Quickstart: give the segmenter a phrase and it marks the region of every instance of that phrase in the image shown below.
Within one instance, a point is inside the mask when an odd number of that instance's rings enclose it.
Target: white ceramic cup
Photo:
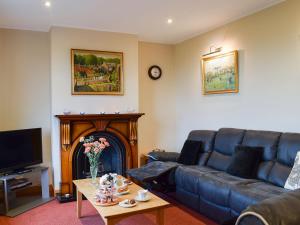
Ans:
[[[148,190],[146,190],[142,189],[144,190],[139,190],[138,193],[138,198],[142,200],[147,198]]]

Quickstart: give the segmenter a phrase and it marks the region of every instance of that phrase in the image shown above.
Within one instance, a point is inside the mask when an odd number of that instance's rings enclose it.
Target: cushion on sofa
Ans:
[[[272,169],[268,178],[268,181],[278,186],[279,186],[283,187],[291,171],[292,166],[293,168],[295,158],[298,151],[300,151],[300,134],[292,133],[285,133],[281,135],[278,146],[278,150],[276,162]]]
[[[262,158],[262,162],[260,163],[259,168],[257,172],[257,177],[261,180],[267,181],[270,172],[273,166],[274,165],[273,160],[275,160],[277,151],[277,147],[281,133],[277,132],[267,131],[262,131],[248,130],[245,134],[242,144],[243,145],[257,147],[263,147],[264,149]]]
[[[271,184],[263,182],[259,181],[261,182],[256,182],[247,184],[234,186],[231,191],[230,200],[229,199],[230,205],[230,207],[235,211],[239,213],[246,209],[249,205],[256,204],[256,203],[268,198],[277,196],[288,191],[280,187],[275,186]]]
[[[206,164],[210,156],[211,152],[213,148],[215,137],[217,132],[216,131],[206,130],[193,130],[195,131],[191,131],[188,136],[188,140],[201,141],[202,143],[202,147],[203,153],[202,151],[199,155],[198,165],[201,166],[207,165]]]
[[[232,157],[231,162],[229,166],[226,171],[227,172],[232,175],[244,178],[255,178],[257,171],[258,167],[262,157],[263,149],[262,147],[253,147],[238,145],[236,148],[234,155]]]
[[[218,132],[216,136],[215,141],[214,149],[207,163],[208,166],[213,168],[216,169],[224,171],[226,170],[230,162],[231,158],[231,156],[234,152],[237,145],[241,144],[245,132],[246,131],[241,129],[227,128],[223,128],[218,131]]]
[[[299,151],[296,156],[296,158],[294,164],[294,165],[288,178],[287,179],[286,184],[285,182],[284,188],[291,190],[293,190],[300,189],[300,151]]]
[[[186,165],[193,165],[197,164],[200,152],[202,151],[202,147],[203,145],[201,141],[187,140],[186,140],[181,151],[180,155],[177,162]]]

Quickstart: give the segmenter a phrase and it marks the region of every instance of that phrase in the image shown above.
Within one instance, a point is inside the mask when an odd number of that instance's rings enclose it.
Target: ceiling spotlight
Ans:
[[[173,23],[173,19],[169,18],[167,21],[168,24],[172,24]]]
[[[50,7],[51,6],[51,2],[50,1],[46,1],[44,5],[47,7]]]

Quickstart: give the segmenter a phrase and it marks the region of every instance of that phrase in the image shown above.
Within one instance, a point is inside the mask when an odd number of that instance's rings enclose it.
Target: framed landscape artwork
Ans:
[[[123,71],[123,52],[113,52],[99,51],[76,49],[71,49],[72,83],[72,95],[123,95],[123,82],[124,78]]]
[[[208,94],[235,93],[237,93],[239,84],[238,83],[238,51],[233,51],[231,52],[202,58],[202,74],[203,94],[207,95]]]

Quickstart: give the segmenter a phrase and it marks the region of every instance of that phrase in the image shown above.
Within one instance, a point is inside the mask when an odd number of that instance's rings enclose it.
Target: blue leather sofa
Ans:
[[[205,151],[199,155],[198,165],[193,166],[179,165],[175,172],[176,198],[188,206],[220,223],[238,216],[249,206],[257,204],[267,199],[275,198],[290,191],[283,188],[286,181],[292,169],[297,152],[300,151],[300,134],[292,133],[284,133],[269,131],[248,130],[229,128],[223,128],[218,131],[199,130],[191,131],[187,139],[201,141]],[[237,145],[254,146],[264,147],[263,157],[256,175],[256,179],[246,179],[230,175],[226,171],[231,159]],[[171,160],[177,160],[173,153]],[[245,219],[242,224],[248,225]],[[161,153],[162,158],[165,153]],[[168,160],[165,156],[164,161]],[[250,224],[252,223],[250,217]]]

